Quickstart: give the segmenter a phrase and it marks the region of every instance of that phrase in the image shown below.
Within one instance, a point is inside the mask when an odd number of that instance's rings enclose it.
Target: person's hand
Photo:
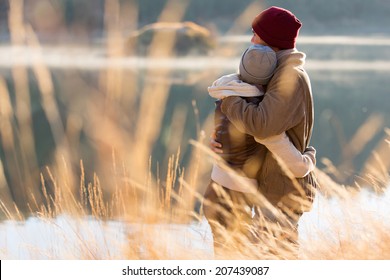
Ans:
[[[215,130],[214,130],[210,137],[210,146],[211,150],[218,154],[222,154],[223,152],[222,148],[222,144],[218,142],[214,139],[216,139],[216,134]]]

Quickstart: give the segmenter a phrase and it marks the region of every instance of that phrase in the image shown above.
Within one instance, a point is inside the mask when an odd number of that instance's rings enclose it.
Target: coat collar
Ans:
[[[305,62],[306,54],[297,50],[296,48],[291,48],[293,49],[288,49],[277,51],[276,54],[278,62],[279,65],[283,63],[288,60],[291,61],[291,60],[294,61],[294,64],[298,64],[299,66],[303,66]]]

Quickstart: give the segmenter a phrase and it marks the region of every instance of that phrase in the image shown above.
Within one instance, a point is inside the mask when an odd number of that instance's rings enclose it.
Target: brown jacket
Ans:
[[[259,161],[253,157],[257,157],[256,150],[260,148],[262,150],[262,145],[257,142],[252,135],[250,135],[238,130],[221,111],[222,100],[218,99],[215,103],[216,104],[214,118],[215,125],[216,141],[222,144],[223,153],[220,155],[232,168],[242,170],[247,177],[256,179],[258,170],[253,165],[254,162],[258,162]],[[257,97],[243,97],[243,99],[252,104],[257,104],[262,100],[263,96],[259,96]]]
[[[238,97],[228,97],[223,100],[221,110],[237,128],[257,138],[262,139],[279,134],[285,131],[297,149],[303,152],[309,144],[312,132],[314,115],[312,91],[309,77],[303,68],[306,55],[294,49],[278,51],[278,66],[273,77],[269,83],[263,101],[257,105],[249,103]],[[259,153],[262,162],[257,175],[260,191],[272,204],[281,208],[285,207],[296,212],[309,211],[313,200],[313,188],[318,187],[315,178],[312,173],[302,179],[291,178],[287,176],[271,153],[265,147]]]

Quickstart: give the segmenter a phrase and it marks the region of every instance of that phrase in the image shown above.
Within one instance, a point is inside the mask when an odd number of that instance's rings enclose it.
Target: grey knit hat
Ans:
[[[251,45],[242,55],[239,67],[239,73],[243,81],[252,84],[259,84],[264,85],[268,83],[272,76],[276,67],[277,63],[276,53],[268,46],[258,45]]]

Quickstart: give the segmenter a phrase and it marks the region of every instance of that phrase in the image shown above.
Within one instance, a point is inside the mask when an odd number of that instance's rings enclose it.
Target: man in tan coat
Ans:
[[[277,7],[270,7],[262,12],[253,20],[252,25],[253,36],[251,40],[252,44],[259,44],[269,46],[276,52],[278,63],[274,75],[267,86],[264,98],[258,105],[249,103],[242,98],[233,96],[223,99],[221,107],[222,111],[236,128],[259,139],[267,138],[285,132],[297,149],[303,153],[309,144],[313,127],[313,100],[310,79],[304,69],[305,54],[295,48],[296,39],[302,24],[290,11]],[[226,238],[221,234],[217,234],[221,228],[236,231],[235,226],[240,224],[244,228],[248,228],[240,222],[252,223],[255,218],[262,220],[260,231],[269,231],[270,225],[276,225],[288,240],[295,242],[297,238],[297,226],[300,216],[306,211],[310,210],[317,183],[312,173],[303,178],[297,179],[293,177],[280,158],[276,157],[263,146],[258,151],[259,160],[257,178],[259,195],[255,196],[224,189],[213,183],[209,185],[205,193],[204,213],[210,224],[214,235],[214,243],[216,247],[224,243]],[[215,152],[221,153],[220,144],[212,140],[211,146]],[[228,216],[233,210],[237,210],[239,214]],[[281,238],[281,233],[274,233],[275,238]]]

